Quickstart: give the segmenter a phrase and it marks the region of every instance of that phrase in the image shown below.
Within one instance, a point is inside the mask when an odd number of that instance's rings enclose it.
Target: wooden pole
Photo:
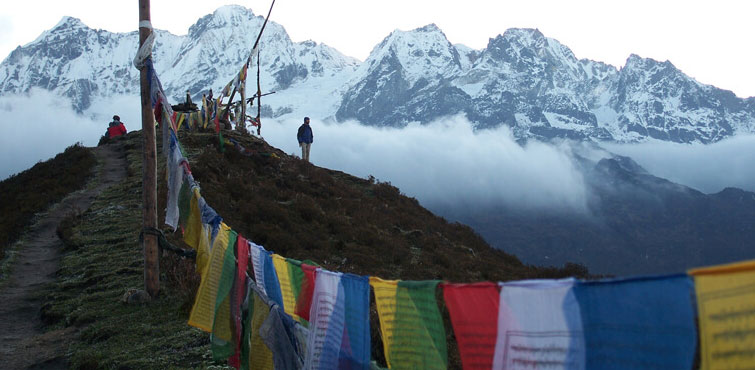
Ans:
[[[247,69],[245,73],[244,80],[243,82],[240,82],[241,88],[240,86],[241,91],[240,92],[241,98],[240,105],[241,103],[240,117],[236,117],[237,125],[237,130],[244,133],[247,133],[246,124],[246,82],[248,75],[248,68],[249,60],[247,60],[247,64],[245,65]]]
[[[151,105],[150,90],[146,65],[140,69],[140,81],[142,116],[143,154],[143,225],[145,229],[152,228],[157,228],[157,220],[156,199],[157,201],[156,146],[154,116]],[[159,292],[159,266],[157,236],[150,233],[144,233],[143,242],[143,248],[145,260],[145,268],[144,272],[145,288],[151,297],[156,298]],[[152,31],[150,27],[141,22],[150,22],[150,0],[139,0],[139,46],[143,45],[145,41]]]
[[[260,79],[260,53],[258,50],[257,57],[257,92],[258,108],[256,120],[257,122],[257,135],[261,137],[261,96],[262,98]]]

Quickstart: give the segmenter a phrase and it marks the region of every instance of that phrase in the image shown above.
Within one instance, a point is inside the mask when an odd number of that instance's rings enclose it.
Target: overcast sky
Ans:
[[[312,40],[325,43],[348,55],[364,60],[372,48],[394,29],[410,30],[431,23],[436,23],[453,43],[461,43],[477,49],[484,48],[489,39],[512,27],[538,28],[548,37],[554,38],[571,48],[578,58],[588,58],[621,67],[631,53],[661,61],[669,60],[685,73],[703,83],[734,91],[740,97],[755,96],[755,50],[753,46],[755,1],[739,0],[636,0],[632,1],[590,0],[569,1],[557,0],[502,1],[488,0],[443,1],[439,0],[383,0],[377,1],[355,0],[278,0],[271,18],[285,27],[294,41]],[[43,0],[39,1],[5,1],[0,9],[0,56],[4,57],[16,47],[33,41],[41,32],[52,27],[65,15],[77,17],[90,27],[119,32],[136,30],[138,21],[138,1],[66,0]],[[237,4],[250,8],[258,15],[265,15],[271,0],[203,1],[185,0],[181,1],[152,1],[152,25],[179,35],[186,34],[190,25],[222,5]]]

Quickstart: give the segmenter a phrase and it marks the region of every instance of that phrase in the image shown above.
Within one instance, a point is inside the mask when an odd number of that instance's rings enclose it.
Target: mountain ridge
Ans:
[[[637,142],[650,139],[686,143],[711,143],[739,134],[755,132],[755,97],[740,99],[731,92],[696,82],[667,61],[661,62],[631,54],[622,68],[575,56],[568,47],[534,29],[512,28],[491,39],[482,51],[452,44],[434,23],[408,31],[395,30],[378,44],[364,63],[314,41],[292,42],[283,26],[271,21],[261,41],[261,79],[264,92],[278,92],[262,103],[265,116],[284,119],[304,114],[339,121],[356,119],[365,125],[403,127],[412,122],[429,123],[443,116],[465,114],[478,130],[508,125],[519,140],[548,140],[559,137],[595,141]],[[130,62],[136,50],[137,32],[117,33],[91,29],[75,18],[66,17],[31,43],[16,49],[0,65],[0,94],[18,94],[39,87],[70,98],[76,111],[85,112],[94,101],[121,94],[131,96],[138,94],[137,73]],[[155,65],[165,84],[166,92],[176,100],[182,100],[187,89],[196,101],[211,88],[219,89],[234,77],[247,57],[263,18],[241,6],[228,4],[199,19],[184,37],[159,30],[154,50]]]
[[[524,262],[542,266],[571,262],[583,264],[592,272],[598,274],[627,275],[680,273],[692,268],[755,258],[750,246],[755,237],[755,229],[751,222],[755,215],[755,193],[736,188],[727,188],[713,194],[705,194],[697,190],[653,175],[627,156],[614,156],[594,161],[583,159],[581,165],[590,196],[588,200],[588,211],[583,214],[571,212],[541,212],[491,203],[475,209],[453,208],[433,208],[434,212],[450,220],[454,220],[470,225],[492,245],[512,253]]]

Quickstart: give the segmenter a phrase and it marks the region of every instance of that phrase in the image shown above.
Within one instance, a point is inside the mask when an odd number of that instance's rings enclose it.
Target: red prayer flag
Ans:
[[[443,295],[447,306],[458,345],[462,363],[463,369],[491,369],[493,362],[497,333],[497,324],[499,308],[499,293],[498,286],[490,281],[471,284],[443,284]]]
[[[317,267],[305,264],[302,263],[301,268],[304,274],[300,291],[299,296],[296,301],[297,303],[295,313],[297,315],[305,320],[310,321],[310,316],[309,316],[315,284],[316,271]]]
[[[232,295],[232,300],[231,305],[234,335],[233,341],[235,349],[234,353],[229,359],[229,365],[235,368],[239,368],[239,358],[241,350],[242,338],[242,316],[241,309],[247,288],[246,274],[249,260],[249,245],[246,239],[242,236],[238,234],[236,245],[237,275],[233,287],[234,291]]]

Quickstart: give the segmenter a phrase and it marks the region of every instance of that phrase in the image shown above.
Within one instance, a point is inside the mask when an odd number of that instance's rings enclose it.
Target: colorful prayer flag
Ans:
[[[316,273],[317,267],[306,264],[301,264],[301,268],[303,275],[300,292],[297,299],[297,304],[295,313],[304,320],[308,322],[310,321],[310,311],[312,304],[312,296],[313,296],[316,279]]]
[[[236,264],[237,262],[236,274],[231,292],[231,317],[233,321],[234,336],[233,340],[234,346],[234,353],[229,362],[233,367],[238,368],[241,347],[242,323],[242,306],[247,290],[247,270],[249,259],[249,245],[247,240],[239,234],[236,240]]]
[[[271,255],[272,253],[264,250],[261,256],[263,264],[264,284],[265,282],[264,288],[268,299],[282,307],[283,307],[283,299],[280,285]]]
[[[572,290],[576,280],[571,279],[561,280],[530,280],[501,283],[497,332],[493,369],[525,369],[529,368],[584,369],[584,350],[580,310]]]
[[[273,254],[272,259],[273,263],[279,283],[282,299],[284,312],[292,316],[295,316],[296,296],[294,295],[289,264],[285,258],[277,254]],[[298,317],[294,318],[298,320]]]
[[[435,297],[435,291],[439,281],[388,281],[375,277],[371,277],[370,282],[375,292],[376,302],[381,329],[385,355],[389,368],[424,369],[445,369],[447,365],[447,351],[445,331]]]
[[[250,333],[249,369],[254,370],[273,370],[273,354],[263,341],[259,333],[263,323],[270,313],[270,308],[265,299],[255,287],[253,293],[250,297],[250,305],[253,305],[253,309],[250,310],[252,315]]]
[[[651,369],[692,369],[697,339],[697,333],[694,319],[692,281],[686,274],[661,277],[651,277],[579,283],[572,288],[579,303],[585,341],[586,369]]]
[[[201,197],[198,187],[192,187],[192,196],[190,202],[190,208],[183,236],[184,242],[193,249],[197,249],[199,245],[202,232],[202,220],[199,201]]]
[[[185,120],[186,116],[186,114],[185,113],[177,112],[177,120],[176,127],[177,125],[177,130],[180,130]]]
[[[264,265],[262,255],[266,252],[264,248],[250,241],[250,247],[251,263],[252,261],[255,282],[258,288],[263,292],[265,291],[265,284]]]
[[[201,281],[189,319],[189,325],[196,327],[207,332],[212,332],[218,295],[218,291],[223,277],[226,262],[226,253],[231,235],[231,229],[223,223],[221,226],[215,239],[208,265],[205,273],[201,277]]]
[[[444,299],[449,313],[459,350],[463,369],[492,369],[496,342],[497,324],[499,309],[499,295],[498,286],[490,281],[471,284],[442,284]]]
[[[738,369],[755,368],[755,260],[738,263],[695,269],[689,272],[694,278],[697,296],[698,318],[700,337],[700,345],[701,369]]]
[[[214,360],[223,360],[227,359],[234,354],[236,348],[233,341],[234,337],[235,329],[231,324],[234,322],[231,314],[232,295],[231,293],[237,273],[237,266],[234,251],[237,240],[237,233],[231,229],[228,233],[227,247],[224,252],[222,271],[218,283],[215,305],[215,314],[213,322],[213,329],[210,337],[213,356]]]
[[[304,273],[302,269],[302,262],[292,259],[286,257],[286,262],[288,266],[289,277],[291,284],[291,289],[294,299],[295,305],[291,309],[290,315],[295,318],[299,319],[296,313],[296,306],[298,305],[298,301],[301,295],[302,286],[304,278]]]
[[[183,184],[185,167],[180,164],[185,160],[178,147],[178,143],[174,133],[170,131],[169,150],[166,167],[168,178],[167,205],[166,209],[165,224],[176,230],[178,225],[180,211],[179,204],[179,193]]]
[[[348,274],[344,274],[318,269],[316,279],[312,306],[310,314],[310,331],[307,344],[307,353],[305,359],[305,369],[368,369],[370,365],[369,306],[369,286],[367,278]]]

